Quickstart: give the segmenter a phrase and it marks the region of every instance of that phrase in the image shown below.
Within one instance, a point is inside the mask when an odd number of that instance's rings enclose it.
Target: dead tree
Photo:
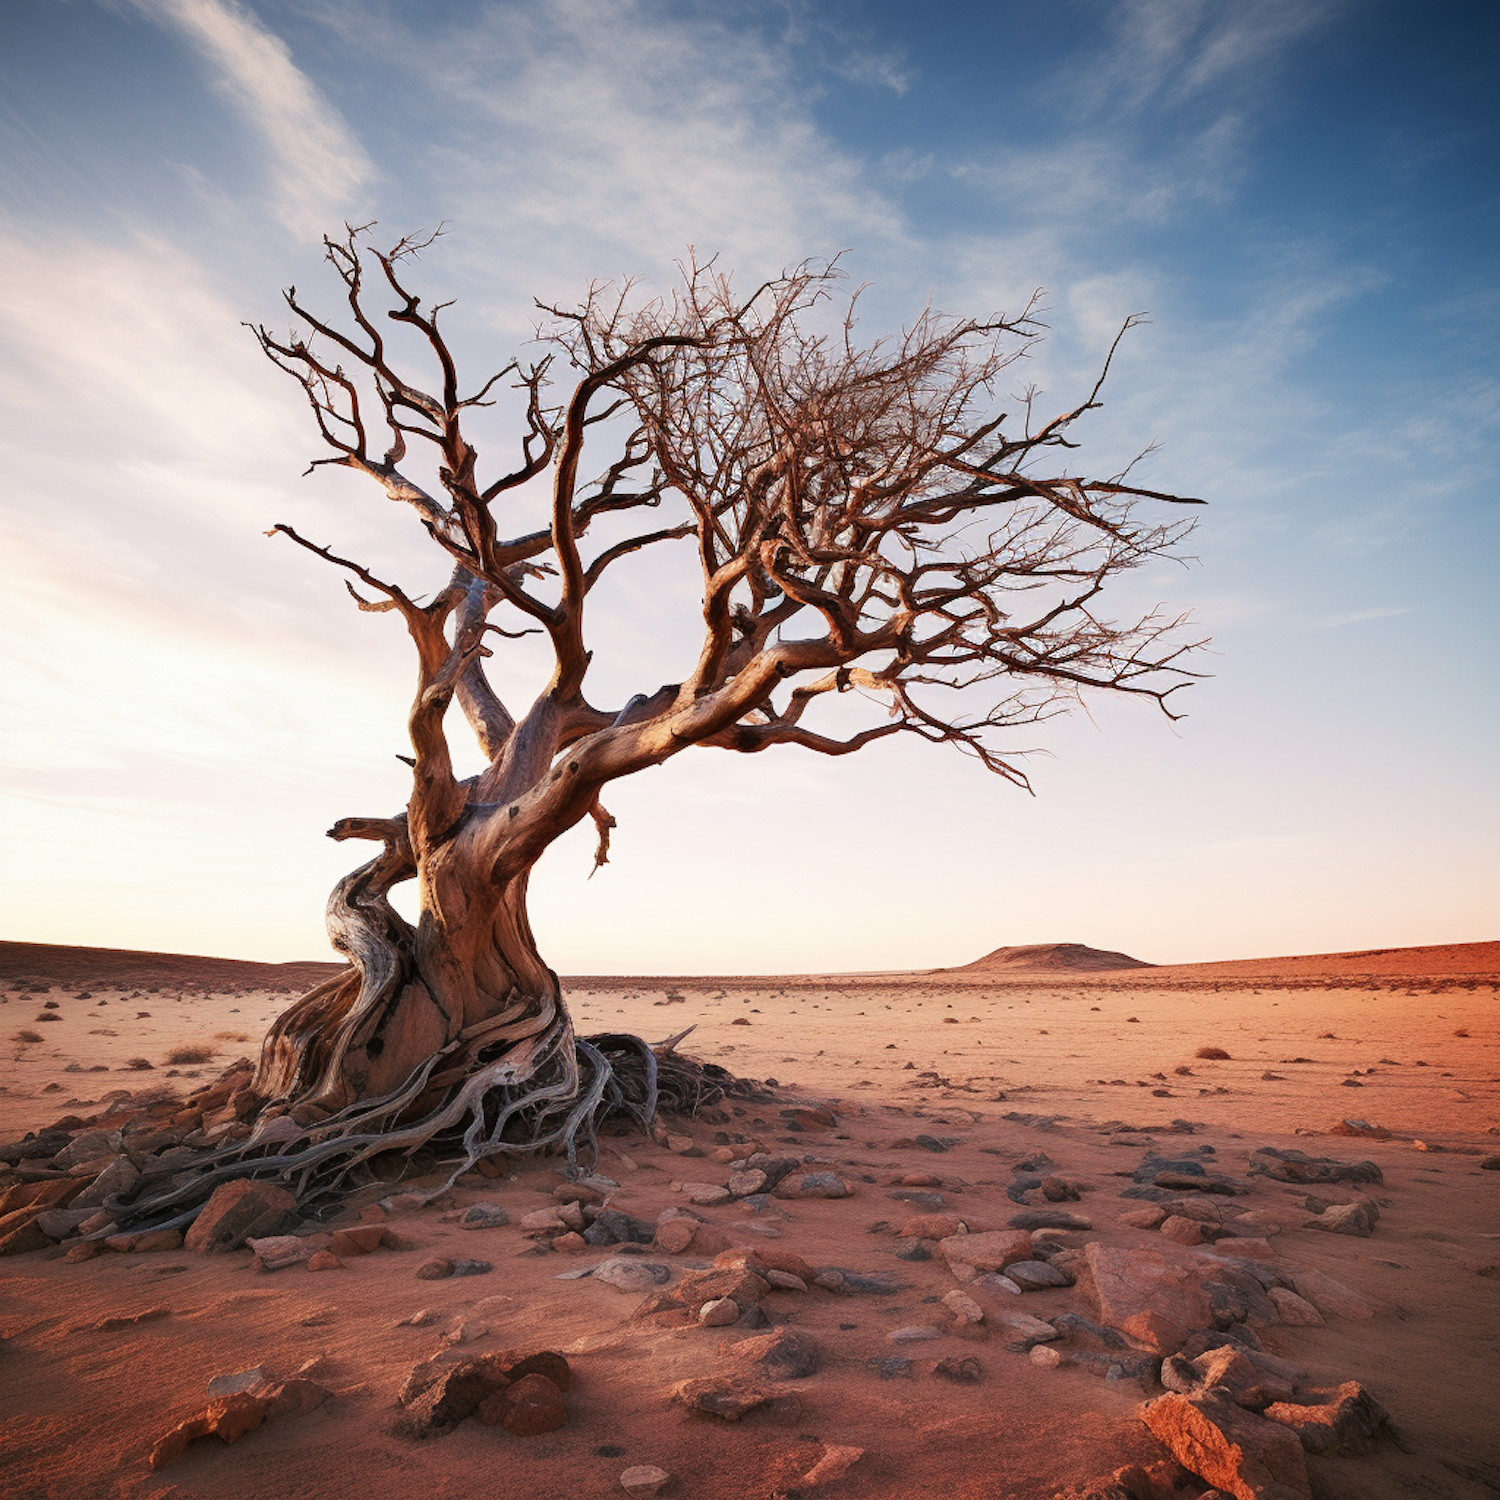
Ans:
[[[1074,423],[1098,405],[1104,374],[1081,403],[1041,421],[1026,391],[1011,414],[997,409],[1001,384],[1041,330],[1031,306],[1017,318],[953,319],[927,310],[897,339],[865,345],[856,338],[855,296],[837,305],[838,269],[804,264],[741,296],[713,265],[688,264],[671,298],[643,302],[627,287],[594,285],[578,308],[545,307],[535,362],[512,361],[473,388],[463,382],[439,316],[409,286],[410,263],[431,241],[406,240],[382,253],[354,230],[325,244],[346,305],[341,318],[313,313],[294,289],[285,294],[296,332],[253,331],[267,357],[300,384],[327,452],[313,463],[353,469],[405,507],[452,568],[446,586],[426,601],[286,524],[273,530],[341,571],[359,608],[398,617],[415,647],[410,798],[398,814],[343,818],[329,837],[378,843],[379,854],[341,881],[329,899],[328,931],[352,968],[306,995],[275,1022],[235,1111],[251,1134],[227,1147],[204,1182],[250,1169],[300,1186],[325,1185],[364,1157],[447,1141],[459,1168],[493,1152],[590,1144],[599,1117],[623,1109],[648,1122],[657,1104],[657,1056],[635,1038],[575,1036],[558,978],[536,948],[525,907],[529,872],[561,833],[592,818],[603,864],[613,823],[602,800],[612,782],[694,749],[752,754],[786,746],[837,757],[898,733],[956,746],[1008,781],[1026,782],[1006,735],[1062,710],[1090,689],[1146,697],[1172,716],[1169,699],[1189,678],[1178,620],[1155,611],[1122,624],[1102,612],[1110,579],[1170,553],[1188,527],[1162,508],[1201,502],[1068,472]],[[701,596],[702,636],[683,681],[648,685],[622,705],[590,700],[590,597],[604,578],[652,548],[666,549]],[[485,665],[521,629],[545,633],[554,665],[544,690],[524,709],[505,703]],[[465,426],[508,383],[524,403],[523,429],[508,468],[483,465]],[[813,727],[825,697],[852,694],[875,705],[870,723],[848,735]],[[446,730],[455,700],[487,763],[472,779],[455,774]],[[387,898],[400,882],[417,882],[421,917],[411,926]],[[545,485],[547,523],[518,531],[516,509]],[[392,349],[393,331],[417,337],[427,369],[412,370]]]

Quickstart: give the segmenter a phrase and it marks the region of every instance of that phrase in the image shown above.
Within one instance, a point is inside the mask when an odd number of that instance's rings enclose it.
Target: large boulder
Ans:
[[[1162,1249],[1111,1247],[1092,1241],[1086,1248],[1086,1287],[1093,1297],[1102,1323],[1119,1330],[1141,1347],[1161,1355],[1178,1350],[1192,1332],[1213,1326],[1213,1309],[1203,1283],[1204,1269]]]
[[[1306,1451],[1317,1454],[1334,1453],[1345,1456],[1357,1456],[1370,1450],[1389,1421],[1388,1414],[1358,1382],[1346,1382],[1331,1391],[1318,1393],[1325,1398],[1317,1404],[1278,1402],[1266,1407],[1266,1417],[1287,1427],[1295,1433]]]
[[[1209,1484],[1241,1500],[1309,1500],[1311,1493],[1302,1447],[1289,1428],[1256,1415],[1207,1391],[1190,1395],[1171,1393],[1144,1404],[1141,1417],[1153,1435],[1169,1449],[1180,1464]]]
[[[215,1190],[186,1234],[185,1248],[200,1253],[229,1251],[239,1247],[248,1239],[275,1236],[290,1226],[295,1219],[296,1199],[285,1189],[269,1183],[240,1179],[222,1185]]]

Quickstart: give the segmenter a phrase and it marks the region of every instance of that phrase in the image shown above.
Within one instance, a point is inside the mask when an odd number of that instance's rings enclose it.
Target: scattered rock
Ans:
[[[942,1330],[930,1325],[910,1325],[890,1331],[887,1336],[889,1341],[900,1343],[934,1340],[943,1337]]]
[[[259,1272],[272,1272],[307,1262],[315,1252],[324,1247],[324,1241],[315,1238],[287,1235],[247,1239],[246,1244],[254,1253],[253,1268]]]
[[[935,1363],[933,1370],[935,1376],[957,1383],[970,1384],[978,1383],[982,1377],[982,1367],[977,1359],[971,1356],[959,1358],[944,1358]]]
[[[769,1378],[775,1380],[801,1379],[813,1375],[822,1366],[823,1352],[817,1341],[808,1334],[787,1330],[778,1330],[760,1336],[743,1340],[733,1346],[730,1352],[739,1362],[752,1364]]]
[[[657,1226],[654,1239],[655,1247],[664,1253],[677,1254],[685,1252],[692,1244],[698,1228],[697,1221],[684,1217],[679,1217],[666,1220]]]
[[[1317,1404],[1272,1403],[1265,1411],[1266,1417],[1291,1429],[1308,1453],[1356,1456],[1369,1451],[1388,1424],[1388,1413],[1356,1382],[1347,1382],[1324,1394],[1326,1400]]]
[[[843,1445],[824,1445],[819,1459],[800,1481],[801,1486],[812,1488],[831,1483],[843,1477],[848,1471],[863,1455],[865,1450],[858,1447]]]
[[[665,1265],[636,1258],[616,1256],[602,1262],[594,1268],[591,1278],[626,1293],[642,1293],[664,1284],[671,1279],[671,1269]]]
[[[1187,1246],[1199,1245],[1203,1240],[1203,1225],[1195,1219],[1177,1215],[1171,1215],[1164,1219],[1158,1228],[1162,1236],[1176,1243]]]
[[[1022,1229],[957,1235],[944,1238],[939,1247],[950,1266],[963,1279],[972,1279],[976,1272],[1000,1272],[1014,1262],[1031,1259],[1032,1245],[1030,1234]],[[962,1277],[962,1268],[967,1268],[970,1274]]]
[[[268,1379],[268,1373],[263,1367],[257,1366],[243,1371],[214,1377],[208,1382],[207,1393],[210,1398],[217,1398],[248,1390]]]
[[[567,1412],[562,1393],[554,1382],[542,1373],[527,1373],[481,1403],[476,1413],[480,1420],[493,1425],[497,1423],[516,1436],[532,1436],[555,1430],[566,1424]]]
[[[739,1198],[766,1191],[769,1181],[768,1175],[764,1171],[757,1169],[734,1171],[729,1177],[727,1188],[732,1196]]]
[[[682,1190],[689,1202],[697,1206],[712,1207],[731,1201],[732,1194],[729,1188],[718,1184],[690,1182],[684,1182]]]
[[[278,1384],[260,1385],[216,1399],[199,1415],[184,1421],[158,1441],[148,1458],[151,1468],[159,1470],[177,1460],[191,1441],[215,1435],[224,1443],[232,1443],[267,1420],[299,1416],[317,1408],[331,1393],[310,1380],[295,1378]]]
[[[968,1226],[959,1216],[949,1213],[925,1213],[906,1220],[897,1232],[901,1239],[928,1240],[943,1240],[966,1232]]]
[[[224,1252],[237,1248],[249,1238],[275,1236],[295,1219],[296,1200],[290,1192],[273,1184],[246,1179],[240,1179],[219,1185],[210,1197],[187,1232],[184,1242],[186,1249],[198,1253]]]
[[[1283,1323],[1300,1326],[1322,1326],[1324,1319],[1315,1306],[1296,1293],[1286,1288],[1274,1286],[1267,1290],[1267,1294],[1276,1307]]]
[[[619,1484],[626,1494],[641,1500],[648,1500],[656,1495],[672,1476],[667,1471],[653,1465],[635,1465],[624,1470],[619,1477]]]
[[[1044,1290],[1072,1285],[1072,1279],[1059,1269],[1047,1262],[1036,1260],[1025,1260],[1008,1264],[1005,1273],[1010,1280],[1020,1287],[1023,1292]]]
[[[450,1274],[455,1277],[460,1277],[487,1274],[493,1270],[492,1262],[476,1259],[455,1259],[449,1262],[451,1269]]]
[[[1320,1214],[1307,1222],[1307,1226],[1334,1233],[1363,1237],[1372,1235],[1379,1216],[1378,1206],[1372,1200],[1366,1199],[1356,1203],[1331,1205]]]
[[[1011,1230],[1026,1231],[1047,1228],[1081,1231],[1091,1230],[1093,1226],[1092,1220],[1080,1215],[1061,1210],[1034,1209],[1013,1216],[1007,1221]]]
[[[463,1212],[458,1220],[460,1228],[467,1230],[489,1229],[507,1226],[510,1221],[509,1215],[503,1207],[489,1202],[481,1202],[470,1207]],[[579,1201],[568,1198],[568,1202]]]
[[[742,1310],[732,1298],[725,1297],[703,1303],[698,1309],[697,1320],[700,1325],[708,1327],[720,1327],[732,1325],[739,1320]]]
[[[1140,1411],[1146,1426],[1187,1470],[1239,1500],[1285,1500],[1291,1496],[1310,1497],[1311,1491],[1301,1445],[1288,1429],[1207,1392],[1188,1396],[1173,1392],[1146,1403]]]
[[[799,1177],[788,1176],[775,1188],[775,1195],[779,1198],[827,1199],[840,1199],[852,1196],[854,1191],[851,1185],[837,1173],[825,1171],[804,1174]]]
[[[752,1382],[722,1377],[684,1379],[673,1388],[673,1398],[689,1409],[730,1421],[738,1421],[749,1412],[777,1401],[777,1394],[769,1388]],[[788,1409],[797,1398],[793,1397],[788,1400]],[[800,1402],[796,1402],[796,1409],[800,1411]]]
[[[307,1267],[308,1271],[318,1272],[342,1269],[344,1265],[343,1261],[328,1250],[323,1249],[317,1251],[308,1258]]]
[[[1106,1246],[1096,1241],[1086,1247],[1087,1280],[1102,1321],[1128,1335],[1142,1346],[1162,1355],[1177,1351],[1191,1332],[1212,1326],[1210,1303],[1197,1275],[1176,1256],[1155,1248],[1130,1249]]]
[[[1369,1161],[1351,1163],[1329,1158],[1313,1158],[1300,1151],[1261,1147],[1249,1163],[1248,1175],[1264,1175],[1289,1183],[1383,1182],[1383,1175],[1378,1165]]]
[[[418,1268],[415,1274],[417,1279],[428,1281],[450,1278],[454,1273],[454,1261],[444,1258],[435,1258],[426,1262]]]
[[[979,1303],[967,1293],[959,1289],[953,1289],[945,1294],[942,1299],[943,1305],[949,1309],[959,1326],[983,1324],[984,1312]]]
[[[1144,1230],[1156,1229],[1167,1218],[1167,1214],[1158,1206],[1153,1205],[1131,1210],[1118,1216],[1118,1223]]]

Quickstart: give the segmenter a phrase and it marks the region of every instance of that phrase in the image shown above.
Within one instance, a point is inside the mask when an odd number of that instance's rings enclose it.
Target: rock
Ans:
[[[935,1212],[946,1206],[946,1200],[941,1193],[921,1191],[914,1189],[899,1189],[886,1195],[889,1199],[931,1212]]]
[[[767,1268],[763,1274],[772,1289],[804,1292],[808,1291],[808,1285],[803,1279],[791,1273],[771,1268]]]
[[[318,1272],[342,1269],[345,1263],[338,1257],[326,1249],[321,1249],[314,1252],[306,1262],[308,1271]]]
[[[926,1262],[933,1258],[932,1250],[928,1247],[928,1243],[921,1239],[903,1239],[898,1242],[892,1253],[898,1258],[910,1262]]]
[[[452,1276],[461,1277],[487,1274],[493,1270],[492,1262],[476,1259],[455,1259],[450,1262]]]
[[[1190,1246],[1202,1243],[1203,1238],[1202,1225],[1194,1219],[1176,1215],[1172,1215],[1164,1219],[1159,1228],[1159,1232],[1166,1238],[1181,1245]]]
[[[1266,1293],[1275,1306],[1282,1322],[1292,1325],[1305,1326],[1320,1326],[1324,1324],[1324,1319],[1316,1307],[1294,1292],[1286,1288],[1273,1286]]]
[[[593,1269],[592,1278],[625,1293],[640,1293],[653,1289],[669,1280],[671,1273],[669,1268],[659,1263],[617,1256],[602,1262]]]
[[[1191,1332],[1212,1326],[1210,1303],[1197,1275],[1177,1257],[1154,1248],[1129,1249],[1106,1246],[1096,1241],[1086,1247],[1087,1280],[1102,1322],[1128,1335],[1139,1345],[1163,1356],[1177,1351]]]
[[[653,1244],[655,1236],[656,1225],[613,1208],[603,1208],[596,1211],[592,1223],[582,1232],[587,1243],[600,1246],[618,1243]],[[692,1218],[681,1210],[672,1210],[671,1215]],[[581,1210],[579,1210],[579,1222],[574,1228],[582,1228]]]
[[[823,1199],[840,1199],[852,1196],[854,1191],[851,1185],[837,1173],[826,1171],[787,1176],[775,1189],[775,1195],[779,1198]]]
[[[928,1325],[910,1325],[888,1332],[888,1341],[901,1343],[932,1340],[943,1337],[941,1329]]]
[[[1295,1273],[1292,1278],[1295,1291],[1326,1316],[1338,1316],[1361,1321],[1373,1318],[1378,1310],[1377,1304],[1356,1293],[1326,1274],[1315,1270],[1303,1270]]]
[[[582,1182],[565,1182],[554,1188],[551,1195],[558,1203],[577,1203],[581,1205],[599,1204],[604,1201],[605,1194],[598,1188]]]
[[[1365,1237],[1373,1234],[1378,1215],[1378,1207],[1368,1199],[1357,1203],[1331,1205],[1321,1214],[1307,1222],[1307,1226],[1334,1233]]]
[[[121,1154],[101,1170],[94,1180],[71,1200],[71,1206],[76,1209],[91,1207],[103,1207],[109,1199],[128,1193],[140,1181],[141,1174],[128,1155]]]
[[[767,1387],[751,1382],[722,1377],[686,1379],[673,1387],[672,1397],[689,1409],[731,1421],[738,1421],[748,1412],[772,1402],[776,1394]]]
[[[1257,1209],[1242,1212],[1229,1222],[1229,1227],[1236,1236],[1267,1236],[1281,1233],[1286,1225],[1286,1214],[1277,1212]]]
[[[210,1197],[187,1232],[184,1240],[185,1248],[196,1253],[217,1253],[237,1249],[250,1235],[267,1236],[276,1234],[295,1215],[296,1199],[289,1191],[273,1184],[247,1179],[240,1179],[219,1185]]]
[[[980,1273],[967,1283],[972,1289],[981,1289],[995,1293],[1010,1295],[1021,1295],[1022,1291],[1021,1287],[1007,1276],[1000,1273]]]
[[[769,1182],[768,1176],[764,1171],[756,1169],[731,1172],[727,1186],[729,1193],[738,1198],[765,1191]]]
[[[1160,1207],[1152,1205],[1138,1209],[1130,1210],[1118,1216],[1117,1222],[1132,1227],[1144,1230],[1156,1229],[1168,1216]]]
[[[954,1289],[943,1295],[942,1302],[954,1316],[958,1326],[983,1324],[984,1312],[980,1304],[965,1292],[959,1289]]]
[[[698,1226],[696,1221],[684,1217],[667,1220],[657,1226],[654,1241],[657,1249],[668,1254],[679,1254],[685,1252],[693,1242]]]
[[[1081,1193],[1071,1184],[1053,1175],[1042,1179],[1039,1186],[1044,1198],[1050,1202],[1080,1201]]]
[[[500,1354],[438,1357],[415,1366],[397,1397],[404,1411],[395,1428],[398,1435],[419,1440],[442,1435],[473,1414],[496,1393],[504,1390],[511,1382]],[[493,1415],[497,1422],[503,1413],[497,1410]]]
[[[568,1254],[580,1253],[590,1248],[588,1242],[579,1234],[573,1231],[569,1231],[551,1240],[553,1251]]]
[[[1356,1382],[1346,1382],[1332,1391],[1323,1393],[1327,1399],[1320,1404],[1294,1404],[1288,1401],[1274,1403],[1266,1408],[1265,1417],[1294,1431],[1303,1447],[1309,1453],[1354,1456],[1369,1452],[1388,1423],[1388,1413]]]
[[[1092,1220],[1080,1215],[1060,1210],[1035,1209],[1014,1215],[1007,1221],[1011,1229],[1028,1231],[1045,1228],[1085,1231],[1093,1229]]]
[[[739,1341],[728,1351],[737,1361],[753,1365],[768,1378],[774,1380],[789,1380],[807,1378],[822,1368],[823,1348],[812,1335],[783,1329]]]
[[[1187,1395],[1169,1393],[1142,1406],[1142,1419],[1155,1437],[1164,1444],[1183,1467],[1239,1500],[1289,1500],[1293,1496],[1310,1497],[1311,1491],[1301,1445],[1287,1428],[1255,1415],[1210,1393]]]
[[[458,1220],[460,1228],[467,1230],[489,1229],[507,1226],[510,1221],[509,1215],[503,1207],[489,1202],[481,1202],[470,1207],[463,1212]]]
[[[769,1283],[745,1266],[724,1266],[685,1274],[677,1287],[659,1294],[657,1298],[649,1299],[638,1311],[638,1316],[675,1309],[684,1309],[696,1316],[697,1310],[706,1302],[728,1297],[737,1303],[744,1312],[757,1305],[769,1291]]]
[[[155,1445],[148,1459],[149,1466],[157,1471],[175,1461],[192,1441],[214,1435],[226,1443],[232,1443],[267,1420],[300,1416],[320,1406],[331,1394],[323,1387],[307,1379],[292,1379],[278,1384],[262,1384],[214,1399],[202,1413],[179,1424]]]
[[[45,1150],[41,1141],[35,1143],[39,1155],[50,1155],[53,1166],[66,1170],[81,1164],[115,1156],[121,1149],[122,1139],[119,1131],[87,1130],[75,1136],[53,1153]]]
[[[251,1239],[245,1241],[254,1253],[253,1268],[260,1272],[272,1272],[308,1261],[314,1253],[322,1247],[321,1241],[310,1237],[288,1236],[276,1236]]]
[[[220,1375],[212,1378],[208,1383],[207,1392],[210,1398],[222,1397],[250,1389],[268,1379],[268,1374],[264,1367],[257,1366],[237,1373]]]
[[[1393,1134],[1390,1130],[1363,1120],[1343,1119],[1332,1127],[1329,1133],[1334,1135],[1382,1140],[1390,1139]]]
[[[80,1224],[96,1211],[91,1208],[70,1208],[66,1209],[45,1209],[37,1213],[34,1222],[44,1235],[55,1241],[67,1238],[75,1232]]]
[[[1168,1217],[1183,1217],[1202,1224],[1216,1226],[1222,1223],[1224,1216],[1223,1208],[1212,1199],[1172,1197],[1163,1199],[1155,1205]]]
[[[1213,1248],[1215,1255],[1237,1257],[1253,1260],[1267,1260],[1275,1257],[1276,1252],[1264,1237],[1225,1236],[1215,1241]]]
[[[417,1269],[415,1278],[427,1281],[450,1278],[454,1273],[454,1261],[444,1258],[435,1258],[426,1262]]]
[[[361,1224],[337,1230],[332,1234],[327,1248],[340,1257],[353,1257],[372,1253],[382,1245],[388,1232],[381,1224]]]
[[[1226,1389],[1236,1404],[1258,1412],[1275,1399],[1290,1399],[1292,1386],[1290,1382],[1267,1372],[1256,1362],[1253,1351],[1226,1344],[1198,1355],[1188,1361],[1176,1356],[1172,1362],[1179,1373],[1189,1372],[1197,1387]],[[1161,1380],[1166,1384],[1166,1364],[1164,1360]]]
[[[476,1413],[480,1420],[492,1425],[500,1425],[515,1436],[532,1436],[555,1430],[566,1424],[567,1414],[562,1392],[548,1377],[540,1373],[528,1373],[481,1402]]]
[[[673,1133],[669,1132],[666,1137],[667,1148],[674,1154],[685,1156],[696,1156],[700,1157],[704,1154],[691,1136]]]
[[[179,1229],[161,1229],[146,1232],[133,1236],[131,1248],[134,1253],[145,1253],[176,1250],[183,1246],[183,1235]]]
[[[959,1216],[949,1213],[925,1213],[906,1220],[897,1232],[901,1239],[930,1240],[942,1240],[966,1233],[967,1225]]]
[[[1052,1324],[1024,1313],[1005,1310],[996,1315],[1001,1326],[1023,1343],[1028,1345],[1058,1340],[1062,1335]]]
[[[685,1182],[682,1189],[689,1202],[697,1206],[712,1207],[731,1201],[733,1195],[728,1187],[711,1183]]]
[[[627,1495],[643,1500],[655,1496],[671,1477],[668,1471],[652,1465],[634,1465],[623,1471],[619,1477],[619,1484]]]
[[[1028,1357],[1031,1363],[1044,1368],[1057,1368],[1066,1362],[1065,1357],[1062,1352],[1045,1344],[1037,1344],[1030,1348]]]
[[[1299,1151],[1264,1147],[1259,1149],[1248,1165],[1248,1175],[1265,1175],[1281,1181],[1299,1183],[1369,1182],[1378,1184],[1384,1181],[1379,1165],[1369,1161],[1351,1163],[1329,1158],[1312,1158]]]
[[[971,1384],[978,1383],[982,1377],[982,1367],[977,1359],[971,1356],[960,1358],[945,1358],[936,1362],[933,1369],[933,1375],[957,1383]]]
[[[743,1311],[732,1298],[724,1297],[703,1303],[698,1309],[697,1320],[700,1325],[708,1327],[718,1327],[729,1326],[737,1322]]]
[[[944,1238],[938,1246],[951,1268],[967,1267],[974,1272],[1002,1270],[1011,1263],[1029,1259],[1032,1253],[1031,1237],[1026,1231],[989,1231],[981,1233],[955,1235]]]
[[[843,1445],[824,1445],[819,1459],[799,1482],[801,1486],[812,1488],[831,1483],[843,1477],[848,1471],[863,1455],[865,1450],[858,1447]]]
[[[1023,1292],[1044,1290],[1073,1285],[1071,1278],[1055,1267],[1045,1262],[1036,1260],[1027,1260],[1010,1263],[1006,1268],[1006,1274]]]

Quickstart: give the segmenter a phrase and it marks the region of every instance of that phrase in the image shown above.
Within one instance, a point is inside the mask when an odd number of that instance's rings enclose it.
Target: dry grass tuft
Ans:
[[[135,1071],[143,1071],[154,1070],[154,1065],[147,1059],[140,1057],[135,1057],[127,1060],[123,1065],[124,1069]]]
[[[244,1043],[252,1040],[248,1034],[240,1031],[225,1030],[214,1033],[214,1040],[240,1043]]]
[[[219,1049],[209,1043],[197,1043],[174,1048],[167,1054],[166,1061],[169,1065],[192,1065],[206,1063],[212,1060]]]
[[[40,1043],[43,1039],[40,1034],[28,1029],[23,1029],[13,1035],[11,1040],[19,1044],[31,1044]]]
[[[1207,1060],[1231,1060],[1231,1056],[1224,1048],[1209,1045],[1198,1048],[1195,1054],[1197,1058]]]

